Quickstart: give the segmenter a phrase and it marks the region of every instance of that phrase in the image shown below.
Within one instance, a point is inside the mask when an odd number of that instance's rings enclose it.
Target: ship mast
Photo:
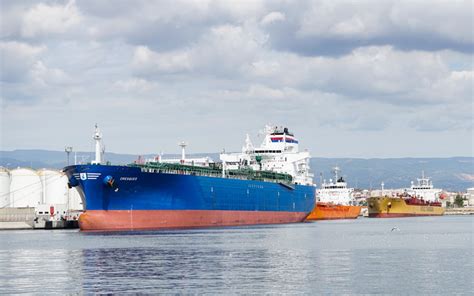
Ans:
[[[181,156],[181,163],[184,164],[185,162],[185,149],[187,145],[187,143],[183,141],[178,145],[180,146],[182,150],[181,153],[182,151]]]
[[[90,163],[95,164],[101,164],[101,159],[102,153],[101,144],[102,134],[101,134],[97,124],[95,124],[95,131],[93,137],[96,143],[95,144],[95,160],[94,160]]]
[[[335,176],[335,182],[338,182],[338,173],[340,170],[341,169],[337,166],[333,168],[333,169]]]

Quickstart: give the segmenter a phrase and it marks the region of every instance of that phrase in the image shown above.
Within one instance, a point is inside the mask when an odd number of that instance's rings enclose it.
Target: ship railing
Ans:
[[[160,163],[151,162],[144,164],[130,164],[129,166],[137,167],[141,168],[142,172],[153,173],[160,173],[175,174],[190,175],[212,177],[222,177],[222,170],[215,167],[209,167],[193,166],[178,164]],[[256,171],[249,169],[239,169],[237,170],[227,170],[224,172],[226,177],[233,179],[250,180],[256,180],[270,182],[281,182],[290,183],[294,180],[291,175],[267,171]]]

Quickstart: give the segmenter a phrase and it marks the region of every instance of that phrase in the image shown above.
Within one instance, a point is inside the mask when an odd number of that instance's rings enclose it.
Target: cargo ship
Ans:
[[[441,189],[435,189],[430,179],[424,176],[424,172],[422,172],[422,177],[417,179],[418,183],[415,185],[413,181],[411,183],[411,187],[402,193],[392,197],[385,196],[377,197],[371,197],[367,199],[368,209],[368,216],[375,218],[405,217],[422,216],[439,216],[443,215],[445,211],[440,200]]]
[[[95,160],[91,163],[68,166],[63,169],[69,179],[69,186],[77,188],[83,200],[84,212],[79,219],[80,229],[89,231],[141,230],[265,224],[290,223],[303,222],[315,206],[315,188],[309,166],[309,152],[298,150],[299,142],[287,128],[267,126],[264,130],[264,140],[260,147],[255,149],[248,135],[241,153],[220,153],[220,162],[214,162],[211,158],[187,159],[185,155],[186,142],[181,143],[182,153],[180,159],[164,159],[160,156],[147,160],[139,160],[127,165],[114,165],[106,164],[102,161],[101,134],[97,126],[93,137],[96,142]]]
[[[321,184],[321,189],[317,189],[317,201],[316,206],[307,218],[308,221],[339,219],[354,219],[358,217],[362,208],[358,205],[352,194],[354,190],[353,188],[348,188],[346,182],[342,176],[338,178],[338,174],[340,170],[337,166],[334,170],[335,177],[334,182],[331,178],[327,183],[325,179]]]

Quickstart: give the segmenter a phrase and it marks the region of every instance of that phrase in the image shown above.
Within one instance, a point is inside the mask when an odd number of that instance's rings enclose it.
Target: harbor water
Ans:
[[[473,290],[473,242],[474,216],[445,216],[381,219],[360,218],[356,220],[324,221],[309,223],[263,226],[147,232],[86,233],[75,230],[46,230],[0,231],[0,293],[11,294],[20,293],[43,294],[49,293],[70,294],[110,293],[259,294],[269,293],[282,294],[442,294],[470,294]]]

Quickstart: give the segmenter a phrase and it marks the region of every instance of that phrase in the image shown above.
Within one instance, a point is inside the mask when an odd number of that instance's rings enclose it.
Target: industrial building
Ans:
[[[79,194],[75,188],[68,188],[68,179],[61,171],[50,169],[45,169],[35,170],[28,168],[18,168],[9,170],[0,166],[0,222],[25,222],[52,221],[77,220],[83,208],[82,201]]]

